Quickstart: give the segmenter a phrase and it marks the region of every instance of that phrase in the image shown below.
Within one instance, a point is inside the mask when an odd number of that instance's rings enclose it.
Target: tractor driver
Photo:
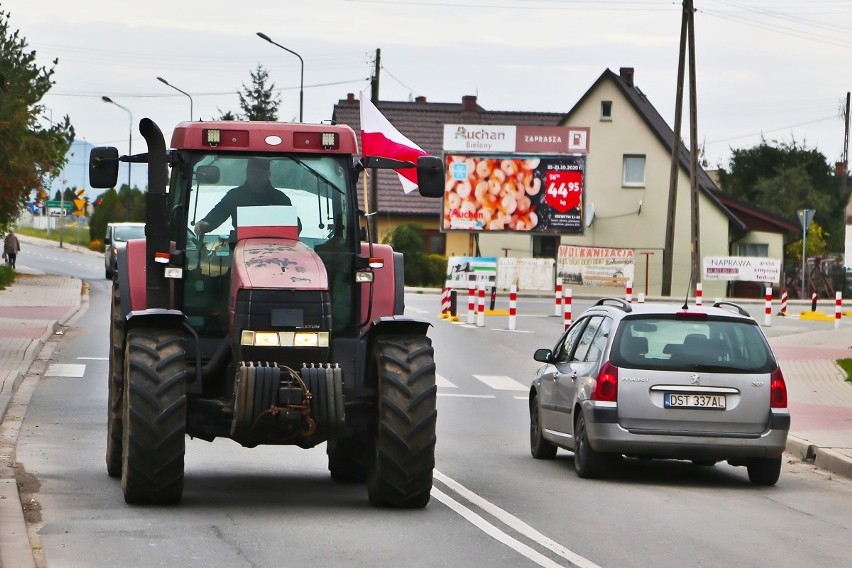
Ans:
[[[243,184],[228,191],[225,195],[209,212],[204,219],[197,222],[194,228],[196,235],[201,238],[212,229],[222,224],[230,216],[232,224],[236,228],[236,215],[238,207],[271,205],[292,205],[290,198],[270,184],[270,161],[262,158],[250,158],[247,163],[246,170],[246,179]]]

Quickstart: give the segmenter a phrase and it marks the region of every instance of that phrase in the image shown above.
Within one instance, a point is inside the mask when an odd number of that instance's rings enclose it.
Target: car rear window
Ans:
[[[616,366],[632,368],[652,368],[678,370],[727,370],[751,373],[770,373],[776,366],[775,360],[759,327],[751,321],[727,318],[679,319],[672,315],[623,319],[610,358]]]
[[[143,224],[139,226],[118,226],[114,227],[114,233],[113,240],[121,242],[125,242],[132,239],[143,238],[145,237],[145,228]]]

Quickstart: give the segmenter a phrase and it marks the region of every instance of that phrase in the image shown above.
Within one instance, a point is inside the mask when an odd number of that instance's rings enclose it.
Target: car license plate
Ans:
[[[664,393],[664,408],[695,408],[722,409],[726,409],[726,395],[690,394]]]

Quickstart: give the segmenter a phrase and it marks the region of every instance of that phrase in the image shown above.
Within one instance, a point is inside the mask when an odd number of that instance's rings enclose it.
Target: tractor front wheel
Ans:
[[[422,508],[428,503],[433,482],[434,452],[436,441],[436,406],[437,390],[435,376],[434,351],[429,338],[424,335],[403,334],[376,338],[372,361],[377,367],[378,393],[376,427],[367,475],[368,496],[373,505],[406,508]]]
[[[181,330],[136,328],[128,331],[126,341],[123,404],[123,423],[121,484],[126,502],[132,504],[149,504],[176,503],[180,501],[183,487],[186,421],[186,368],[184,338]]]

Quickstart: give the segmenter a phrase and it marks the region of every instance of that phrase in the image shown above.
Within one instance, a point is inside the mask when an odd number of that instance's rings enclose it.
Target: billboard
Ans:
[[[576,285],[614,287],[624,288],[628,281],[633,281],[635,253],[634,249],[627,249],[596,247],[586,247],[566,245],[560,245],[558,250],[557,267],[557,277],[561,277],[566,285]]]
[[[769,283],[780,283],[782,260],[762,257],[704,257],[703,261],[704,275],[705,280],[749,281]]]
[[[585,169],[584,155],[566,155],[556,156],[512,154],[446,154],[445,159],[445,189],[441,230],[446,231],[489,232],[526,232],[540,234],[582,234]]]

